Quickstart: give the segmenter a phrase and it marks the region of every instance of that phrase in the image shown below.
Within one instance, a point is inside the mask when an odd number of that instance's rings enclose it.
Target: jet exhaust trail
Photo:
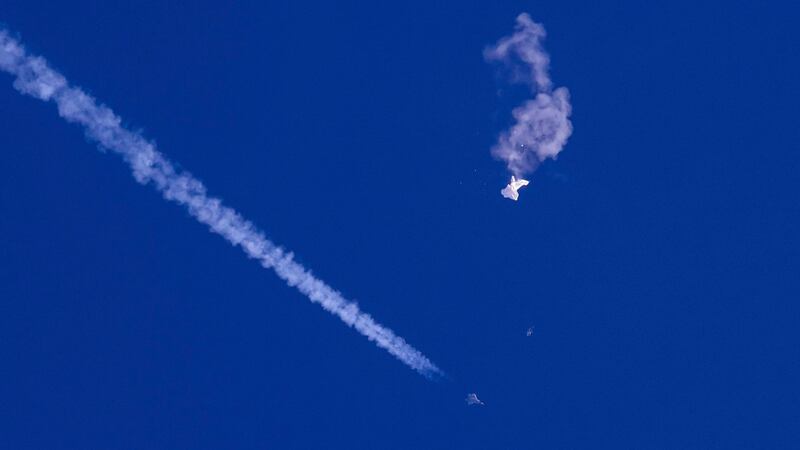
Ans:
[[[546,158],[555,158],[563,148],[572,131],[572,125],[569,119],[571,108],[568,89],[561,87],[553,90],[549,74],[549,56],[543,48],[541,42],[546,35],[544,27],[532,20],[528,14],[524,13],[517,16],[515,31],[512,35],[502,38],[496,44],[485,49],[484,56],[487,61],[502,63],[511,69],[512,82],[520,82],[529,85],[535,97],[512,111],[515,122],[509,129],[501,133],[492,151],[493,156],[506,162],[509,171],[517,178],[534,171]]]
[[[167,199],[186,207],[190,215],[233,244],[240,247],[249,257],[257,260],[264,268],[271,269],[289,285],[294,287],[307,297],[388,352],[405,364],[427,378],[442,376],[443,372],[426,357],[391,330],[376,322],[369,314],[362,312],[356,304],[346,299],[338,292],[311,274],[309,270],[293,260],[293,255],[267,239],[261,231],[231,208],[223,205],[220,199],[209,196],[204,185],[187,172],[178,170],[166,157],[156,150],[155,145],[139,134],[129,131],[121,125],[121,119],[109,108],[101,104],[82,90],[69,84],[64,76],[51,68],[43,58],[29,55],[21,44],[6,31],[0,29],[0,69],[16,77],[12,85],[20,92],[45,101],[55,101],[60,115],[67,121],[81,125],[87,137],[101,146],[122,156],[130,166],[134,177],[140,184],[151,184]]]

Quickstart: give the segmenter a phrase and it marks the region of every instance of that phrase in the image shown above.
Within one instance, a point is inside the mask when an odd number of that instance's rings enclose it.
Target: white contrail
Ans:
[[[57,105],[60,116],[83,127],[87,137],[104,148],[120,154],[130,166],[136,180],[143,184],[151,184],[167,199],[185,206],[191,215],[234,245],[241,247],[248,256],[259,261],[263,267],[273,269],[277,275],[299,291],[401,361],[424,376],[432,378],[442,375],[441,371],[425,356],[387,328],[382,326],[339,293],[312,275],[310,271],[293,260],[293,256],[271,242],[250,222],[241,217],[236,211],[223,205],[219,199],[209,196],[203,184],[188,173],[178,170],[145,138],[122,127],[120,118],[109,108],[100,104],[80,89],[69,85],[64,76],[49,67],[44,58],[29,55],[20,43],[5,30],[0,30],[0,69],[16,77],[13,84],[18,91],[45,101],[53,100]]]
[[[529,84],[535,97],[511,112],[516,122],[510,129],[502,133],[492,150],[492,154],[505,161],[510,172],[518,178],[535,170],[545,158],[555,158],[563,148],[572,131],[572,126],[569,117],[571,110],[568,90],[563,87],[553,90],[548,72],[550,59],[540,43],[546,34],[543,26],[532,21],[528,14],[524,13],[517,16],[515,33],[502,39],[495,45],[486,49],[483,56],[489,61],[498,61],[508,65],[512,68],[513,81]]]

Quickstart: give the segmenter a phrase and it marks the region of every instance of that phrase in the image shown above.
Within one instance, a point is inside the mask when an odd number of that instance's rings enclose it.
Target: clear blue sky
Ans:
[[[124,163],[85,140],[80,129],[61,120],[53,106],[20,95],[0,73],[0,309],[0,448],[344,448],[518,449],[541,448],[799,448],[800,403],[798,189],[798,8],[745,2],[615,2],[599,6],[592,2],[348,2],[241,2],[235,7],[213,2],[56,2],[31,0],[4,5],[0,18],[28,47],[158,143],[160,150],[192,173],[320,276],[425,353],[449,375],[445,380],[429,382],[387,355],[131,177]],[[574,132],[560,158],[541,167],[516,204],[499,196],[508,174],[488,151],[525,91],[505,88],[482,58],[483,47],[510,33],[520,11],[546,25],[553,82],[571,90]],[[487,405],[469,408],[462,399],[474,390]]]

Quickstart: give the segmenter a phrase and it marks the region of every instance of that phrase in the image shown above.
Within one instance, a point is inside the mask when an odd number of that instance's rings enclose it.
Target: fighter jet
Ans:
[[[477,396],[475,393],[469,393],[466,398],[465,400],[468,405],[478,405],[483,406],[484,404]]]
[[[516,201],[519,197],[518,191],[520,188],[529,184],[529,181],[524,179],[517,180],[513,175],[509,184],[505,188],[501,190],[501,194],[506,198]]]

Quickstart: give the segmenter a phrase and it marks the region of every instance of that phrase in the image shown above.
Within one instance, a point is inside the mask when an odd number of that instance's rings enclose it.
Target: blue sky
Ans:
[[[656,6],[634,1],[592,6],[581,2],[410,2],[388,6],[361,2],[219,5],[215,2],[114,4],[76,1],[66,5],[30,1],[4,7],[0,20],[69,79],[115,110],[128,127],[157,142],[159,149],[294,254],[299,261],[427,355],[449,375],[435,383],[417,375],[191,219],[186,212],[135,182],[120,159],[87,141],[79,128],[60,119],[54,107],[17,93],[8,74],[0,74],[1,208],[0,313],[0,446],[19,448],[796,448],[798,413],[798,202],[797,54],[792,8],[741,3],[679,2]],[[571,90],[573,133],[558,160],[545,162],[515,204],[499,196],[508,172],[488,151],[510,120],[510,110],[529,96],[524,88],[508,86],[482,58],[483,48],[510,32],[521,11],[546,26],[553,82]],[[467,407],[462,398],[474,390],[487,406]]]

